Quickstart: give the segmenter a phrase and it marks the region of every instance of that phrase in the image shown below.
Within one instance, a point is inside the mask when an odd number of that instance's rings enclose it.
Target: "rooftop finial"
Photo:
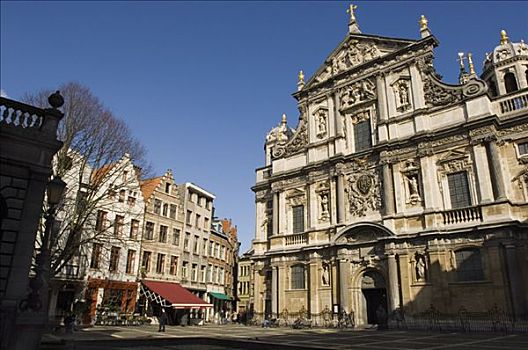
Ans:
[[[472,53],[468,53],[468,57],[469,71],[470,75],[472,76],[476,75],[474,64],[472,58]]]
[[[283,113],[281,120],[281,123],[284,125],[288,124],[287,123],[287,119],[286,114]]]
[[[459,61],[460,65],[461,72],[463,70],[465,70],[465,66],[464,61],[466,58],[463,52],[459,52],[458,55],[459,58],[457,60]]]
[[[304,78],[305,78],[304,74],[302,70],[300,70],[298,76],[298,83],[297,81],[298,90],[300,90],[304,87],[305,83]]]
[[[346,12],[350,14],[349,25],[349,33],[361,33],[358,26],[355,14],[355,10],[357,9],[357,5],[351,4],[350,4]]]
[[[459,83],[462,84],[466,84],[469,79],[468,74],[465,68],[465,65],[464,60],[466,60],[466,58],[463,52],[459,52],[458,55],[458,59],[460,66],[459,79]]]
[[[500,43],[502,45],[506,44],[510,42],[510,40],[505,30],[501,30],[500,35],[501,36]]]
[[[419,22],[420,28],[420,33],[422,38],[424,38],[431,35],[431,34],[428,27],[428,21],[425,15],[421,15]]]

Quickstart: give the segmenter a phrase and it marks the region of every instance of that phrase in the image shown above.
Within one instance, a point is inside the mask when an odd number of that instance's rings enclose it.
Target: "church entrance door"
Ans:
[[[385,324],[387,320],[387,291],[384,277],[378,271],[366,271],[362,278],[361,290],[364,297],[366,309],[366,324]]]

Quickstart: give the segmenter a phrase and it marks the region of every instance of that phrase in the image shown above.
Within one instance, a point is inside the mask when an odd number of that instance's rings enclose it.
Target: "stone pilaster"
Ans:
[[[389,310],[392,311],[399,307],[400,295],[400,289],[398,283],[398,271],[396,258],[395,254],[389,254],[387,257],[388,263],[389,285]]]
[[[336,183],[337,211],[337,223],[339,224],[344,223],[345,219],[345,199],[344,178],[344,174],[341,173],[343,172],[338,171],[337,176]]]
[[[490,172],[491,176],[495,199],[498,200],[506,199],[506,195],[500,159],[499,149],[497,144],[494,140],[486,143],[486,147],[490,160],[489,164],[490,168]]]
[[[519,276],[519,267],[517,261],[516,251],[516,247],[510,244],[505,246],[506,256],[510,293],[512,300],[512,312],[516,319],[524,313],[524,303],[523,299],[526,292],[521,281],[521,276]]]
[[[339,262],[339,299],[341,307],[341,310],[346,310],[346,312],[350,312],[348,296],[349,284],[348,286],[349,266],[349,262],[345,259],[340,259]]]
[[[384,205],[384,211],[385,215],[391,215],[395,213],[394,196],[394,188],[393,179],[392,168],[391,164],[387,161],[383,165],[383,183]]]
[[[273,204],[272,221],[273,227],[272,234],[276,236],[279,232],[279,193],[274,191],[273,196]]]
[[[278,268],[276,267],[272,267],[271,291],[271,309],[272,317],[277,317],[278,313]]]

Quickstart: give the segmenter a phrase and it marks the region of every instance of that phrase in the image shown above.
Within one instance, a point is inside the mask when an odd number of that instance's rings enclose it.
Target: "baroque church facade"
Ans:
[[[286,117],[267,135],[265,144],[266,164],[256,170],[255,198],[256,206],[256,231],[251,250],[253,288],[250,301],[254,314],[273,318],[296,313],[314,319],[328,311],[334,314],[344,311],[352,315],[357,325],[380,323],[380,306],[389,316],[399,309],[409,316],[433,309],[446,314],[456,314],[462,308],[471,312],[488,312],[493,306],[518,318],[526,317],[528,310],[528,48],[524,42],[512,43],[505,32],[501,32],[500,44],[486,57],[482,75],[477,77],[472,57],[468,54],[469,72],[461,58],[460,85],[443,83],[433,67],[433,50],[439,43],[430,31],[425,16],[420,19],[420,40],[383,37],[361,33],[351,5],[349,33],[307,82],[299,73],[298,90],[294,95],[300,114],[296,129],[288,127]]]

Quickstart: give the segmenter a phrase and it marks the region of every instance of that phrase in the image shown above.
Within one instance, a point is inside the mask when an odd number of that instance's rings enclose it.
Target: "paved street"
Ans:
[[[434,333],[407,331],[350,330],[320,329],[296,330],[289,328],[275,328],[267,329],[237,325],[208,325],[200,327],[190,327],[168,326],[166,333],[157,333],[157,326],[113,327],[96,327],[78,331],[71,335],[46,336],[44,349],[72,349],[81,350],[104,349],[122,349],[127,348],[157,350],[157,349],[184,350],[206,349],[210,350],[233,349],[364,349],[376,350],[397,349],[475,349],[486,350],[490,349],[519,350],[528,349],[528,334],[475,334],[453,333]]]

